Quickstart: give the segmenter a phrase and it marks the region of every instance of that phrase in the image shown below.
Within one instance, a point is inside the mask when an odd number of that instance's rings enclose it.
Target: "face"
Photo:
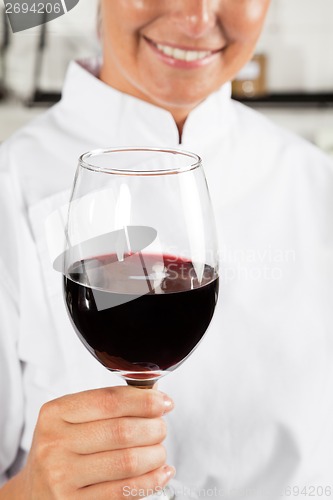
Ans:
[[[101,71],[101,79],[117,89],[167,109],[175,116],[187,113],[224,83],[232,79],[250,58],[261,30],[270,0],[102,0],[101,9],[102,21],[103,63]]]

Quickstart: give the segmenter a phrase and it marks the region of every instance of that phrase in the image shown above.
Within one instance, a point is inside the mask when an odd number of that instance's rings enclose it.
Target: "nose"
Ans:
[[[207,34],[216,24],[216,0],[176,0],[176,7],[175,18],[182,32],[191,38],[199,38]]]

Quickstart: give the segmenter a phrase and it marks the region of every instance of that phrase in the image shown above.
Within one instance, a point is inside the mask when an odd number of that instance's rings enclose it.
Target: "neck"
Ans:
[[[99,76],[100,80],[117,90],[137,98],[161,108],[169,112],[173,117],[178,130],[179,136],[179,143],[181,143],[181,138],[183,130],[184,125],[189,114],[192,110],[194,106],[190,107],[182,106],[171,106],[166,103],[162,103],[154,101],[151,97],[138,89],[131,86],[118,81],[113,77],[111,77],[107,67],[103,64],[101,68]]]

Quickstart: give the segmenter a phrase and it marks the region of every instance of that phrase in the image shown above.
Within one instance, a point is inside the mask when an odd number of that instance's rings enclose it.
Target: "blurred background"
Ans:
[[[253,60],[244,68],[233,83],[233,93],[235,98],[258,110],[276,122],[302,135],[333,156],[333,57],[331,53],[333,46],[333,0],[272,0],[270,11]],[[4,12],[4,5],[0,2],[0,142],[10,136],[14,131],[60,98],[62,85],[68,63],[71,59],[84,58],[98,54],[100,50],[97,35],[97,0],[81,0],[76,7],[65,15],[42,26],[13,34]]]

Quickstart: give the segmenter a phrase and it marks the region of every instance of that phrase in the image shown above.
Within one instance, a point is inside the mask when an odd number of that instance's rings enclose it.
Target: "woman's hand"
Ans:
[[[141,496],[144,489],[151,493],[155,488],[165,486],[174,474],[174,468],[165,465],[166,453],[162,443],[166,436],[166,425],[161,417],[173,408],[173,403],[167,396],[156,390],[141,390],[130,387],[116,387],[89,391],[66,396],[47,403],[41,408],[26,466],[16,479],[16,491],[24,489],[22,498],[26,500],[71,499],[83,500],[100,499],[121,499],[137,492],[137,496]]]

